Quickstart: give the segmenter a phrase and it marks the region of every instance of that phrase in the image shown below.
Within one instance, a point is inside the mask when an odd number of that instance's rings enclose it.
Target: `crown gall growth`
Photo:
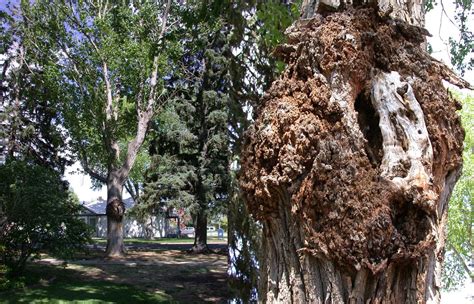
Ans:
[[[392,263],[399,263],[422,256],[435,245],[436,237],[433,233],[432,223],[440,220],[440,195],[444,191],[447,173],[460,168],[463,134],[460,124],[450,124],[451,128],[439,129],[447,121],[457,121],[454,102],[450,102],[446,92],[442,87],[439,63],[432,61],[419,45],[419,40],[406,38],[398,25],[382,20],[368,8],[337,13],[294,26],[288,34],[290,42],[274,52],[287,62],[288,66],[281,78],[275,82],[265,96],[254,126],[247,132],[243,160],[241,183],[250,209],[266,226],[277,230],[278,222],[283,220],[289,231],[285,233],[298,252],[331,260],[350,272],[364,267],[372,273],[383,271]]]

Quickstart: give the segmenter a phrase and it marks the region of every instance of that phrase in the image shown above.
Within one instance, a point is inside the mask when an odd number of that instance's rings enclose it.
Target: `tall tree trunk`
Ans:
[[[195,253],[205,253],[210,251],[210,250],[207,243],[207,214],[205,209],[201,207],[199,211],[196,215],[195,222],[195,237],[194,244],[191,250]]]
[[[422,28],[423,18],[421,3],[378,1],[378,7],[325,0],[320,2],[308,0],[303,2],[302,19],[287,30],[288,44],[279,47],[275,53],[288,63],[287,69],[265,95],[254,125],[248,131],[244,145],[241,184],[250,210],[263,224],[263,251],[266,256],[261,266],[261,295],[263,302],[297,303],[437,303],[440,299],[440,279],[444,248],[447,203],[454,185],[460,174],[463,133],[456,110],[459,106],[447,93],[442,84],[442,78],[459,85],[468,85],[426,53],[423,46],[427,32]]]
[[[119,172],[116,170],[110,172],[107,181],[107,206],[106,210],[107,218],[107,241],[106,256],[113,257],[123,256],[125,253],[123,241],[123,218],[125,211],[125,206],[122,200],[123,182],[119,176]]]

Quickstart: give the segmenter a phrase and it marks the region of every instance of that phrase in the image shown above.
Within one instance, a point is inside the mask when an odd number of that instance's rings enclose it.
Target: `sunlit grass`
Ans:
[[[123,285],[100,281],[76,281],[74,282],[61,281],[49,283],[47,286],[38,286],[30,287],[6,293],[0,294],[0,303],[174,303],[168,295],[161,293],[153,293],[140,290],[127,285]]]
[[[30,264],[24,277],[21,280],[26,283],[26,287],[9,290],[0,293],[0,303],[10,304],[11,303],[173,303],[172,297],[164,292],[159,290],[153,293],[130,285],[114,283],[98,279],[93,279],[95,271],[94,267],[87,267],[79,265],[69,265],[65,268],[61,266]],[[90,278],[85,281],[83,275],[86,273],[90,274]]]

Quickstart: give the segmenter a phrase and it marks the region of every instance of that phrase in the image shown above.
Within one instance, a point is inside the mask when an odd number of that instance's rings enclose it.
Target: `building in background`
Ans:
[[[125,213],[124,228],[124,238],[160,238],[168,236],[170,233],[169,221],[164,213],[151,216],[145,221],[140,221],[134,218],[127,212]],[[105,238],[107,235],[107,222],[106,209],[107,201],[99,197],[98,199],[90,202],[82,202],[81,207],[82,205],[81,211],[77,216],[81,218],[86,223],[92,227],[93,231],[93,237]],[[124,199],[126,210],[130,210],[134,206],[134,202],[132,198]]]

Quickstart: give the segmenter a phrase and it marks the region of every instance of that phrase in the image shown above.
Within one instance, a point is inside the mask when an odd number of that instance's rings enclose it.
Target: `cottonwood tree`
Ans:
[[[86,173],[96,180],[107,185],[107,216],[108,226],[106,255],[117,256],[124,254],[122,224],[125,209],[122,199],[123,186],[128,177],[147,134],[149,122],[159,109],[170,97],[166,90],[163,78],[171,68],[170,59],[174,52],[167,38],[171,1],[135,2],[83,1],[22,1],[20,17],[25,34],[23,44],[35,52],[43,71],[56,90],[61,91],[62,113],[63,120],[59,122],[66,128],[70,137],[70,147],[76,154]]]
[[[45,78],[35,63],[34,59],[29,56],[28,49],[22,45],[21,40],[23,33],[17,26],[15,19],[4,12],[0,12],[0,21],[3,25],[0,29],[0,52],[2,56],[0,63],[0,126],[0,165],[7,160],[30,159],[37,163],[55,170],[59,173],[63,173],[65,167],[68,163],[65,145],[66,135],[56,123],[60,115],[57,108],[57,92],[53,90],[48,90]]]
[[[461,87],[470,86],[443,65],[429,56],[425,50],[424,10],[421,2],[411,1],[346,2],[305,0],[302,5],[300,19],[287,29],[288,42],[275,51],[288,65],[280,78],[274,82],[262,100],[255,123],[248,131],[242,156],[241,186],[250,209],[263,225],[263,251],[266,255],[261,264],[261,295],[263,302],[298,303],[439,303],[448,199],[461,170],[464,133],[456,111],[461,106],[447,93],[442,84],[443,79]]]

